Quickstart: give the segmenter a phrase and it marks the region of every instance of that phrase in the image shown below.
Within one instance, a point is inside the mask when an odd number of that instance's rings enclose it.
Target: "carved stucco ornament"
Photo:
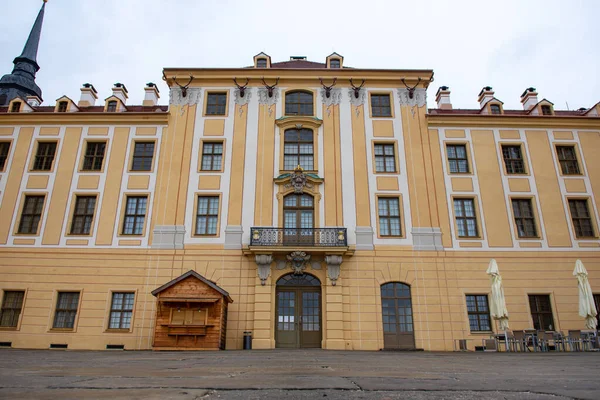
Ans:
[[[294,275],[302,275],[308,264],[310,260],[311,256],[301,251],[295,251],[286,256],[288,261],[288,265],[293,271]]]
[[[343,260],[341,255],[325,255],[325,261],[327,265],[327,271],[329,279],[332,281],[332,285],[335,286],[340,274],[341,264]]]
[[[305,187],[310,189],[314,187],[312,183],[308,182],[307,177],[302,168],[299,165],[294,171],[290,179],[289,183],[285,184],[284,188],[293,188],[295,194],[300,194],[304,193],[304,189]]]
[[[404,88],[397,89],[399,100],[401,106],[408,106],[412,107],[415,106],[422,107],[426,105],[427,99],[427,93],[426,89],[422,88],[418,88],[414,90],[413,98],[411,99],[409,95],[409,89]]]
[[[323,104],[326,106],[327,115],[330,116],[331,112],[331,107],[335,105],[339,105],[341,103],[342,93],[341,88],[332,88],[330,92],[330,96],[328,98],[326,95],[326,90],[321,88],[320,92]]]
[[[268,107],[269,116],[271,116],[275,106],[278,102],[280,94],[279,88],[273,88],[273,95],[269,98],[268,89],[261,87],[258,90],[258,94],[259,104],[263,105],[267,105]]]
[[[248,104],[249,104],[250,101],[252,96],[252,92],[253,92],[252,88],[246,88],[244,92],[244,97],[241,97],[239,88],[235,88],[237,89],[234,89],[234,101],[236,105],[242,106]]]
[[[269,254],[260,254],[255,256],[255,261],[257,265],[257,269],[258,275],[261,281],[261,285],[265,286],[264,285],[270,274],[270,266],[273,260],[273,256]]]
[[[359,89],[359,94],[358,99],[355,95],[355,93],[353,89],[349,89],[348,94],[350,101],[351,105],[355,107],[357,118],[360,114],[360,106],[365,104],[366,98],[366,90],[361,89],[360,91]]]
[[[202,89],[195,87],[191,88],[187,88],[187,92],[185,97],[183,96],[182,89],[178,87],[171,87],[169,94],[169,103],[172,105],[182,106],[185,105],[191,106],[195,105],[199,103],[201,98]]]

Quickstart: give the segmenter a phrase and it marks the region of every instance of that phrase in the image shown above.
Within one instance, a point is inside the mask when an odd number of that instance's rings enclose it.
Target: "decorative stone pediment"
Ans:
[[[288,129],[311,129],[316,131],[322,125],[323,121],[315,117],[307,116],[285,116],[275,120],[275,124],[280,128],[280,132],[283,132]]]

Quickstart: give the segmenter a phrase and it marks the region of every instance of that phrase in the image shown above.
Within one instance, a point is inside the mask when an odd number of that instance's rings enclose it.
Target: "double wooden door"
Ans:
[[[321,306],[321,292],[320,287],[283,287],[277,289],[276,296],[276,347],[281,348],[320,348],[322,335]]]

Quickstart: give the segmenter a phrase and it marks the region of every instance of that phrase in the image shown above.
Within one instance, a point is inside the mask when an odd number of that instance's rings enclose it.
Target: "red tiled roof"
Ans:
[[[129,112],[142,113],[146,112],[150,113],[155,112],[164,112],[168,111],[168,106],[163,105],[151,106],[132,105],[128,105],[125,113]],[[92,106],[90,107],[79,107],[79,112],[84,113],[104,113],[104,106]],[[34,108],[34,112],[54,113],[55,107],[53,106],[42,106]],[[8,107],[0,107],[0,113],[8,113]]]
[[[480,115],[489,116],[492,114],[481,114],[480,109],[429,109],[429,115]],[[555,110],[554,112],[555,116],[583,116],[586,111],[568,110]],[[503,115],[514,116],[532,116],[528,111],[524,110],[505,110]]]
[[[288,68],[292,69],[297,68],[304,68],[309,69],[314,68],[319,69],[323,69],[327,68],[325,63],[314,62],[305,60],[291,60],[287,61],[271,63],[271,68]]]

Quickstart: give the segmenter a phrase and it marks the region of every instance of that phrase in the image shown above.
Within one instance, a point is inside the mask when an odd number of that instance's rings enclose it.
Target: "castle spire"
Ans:
[[[47,0],[44,0],[26,43],[20,56],[16,57],[13,62],[14,66],[12,73],[4,76],[0,79],[0,106],[8,105],[11,100],[17,97],[37,96],[42,99],[42,92],[35,82],[36,73],[41,69],[37,63],[37,54],[40,40],[45,8]]]

